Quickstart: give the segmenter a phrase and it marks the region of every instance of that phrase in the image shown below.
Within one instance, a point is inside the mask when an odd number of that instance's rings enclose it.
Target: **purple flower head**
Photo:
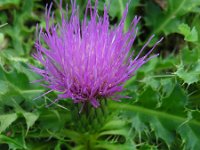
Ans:
[[[58,97],[55,102],[61,99],[70,98],[72,99],[74,103],[83,103],[81,104],[89,103],[96,108],[100,105],[100,99],[110,98],[113,100],[118,100],[122,97],[117,94],[123,90],[123,84],[135,74],[135,71],[150,59],[156,55],[148,57],[155,47],[161,40],[156,43],[148,52],[145,56],[141,56],[141,54],[153,37],[152,35],[147,43],[142,48],[136,57],[132,58],[134,54],[130,51],[136,37],[137,30],[136,26],[141,17],[135,16],[128,31],[125,34],[123,31],[124,25],[128,10],[128,3],[121,20],[117,26],[110,28],[109,18],[106,5],[104,7],[104,12],[103,16],[98,16],[97,7],[98,0],[96,0],[95,6],[92,7],[90,0],[88,2],[83,21],[79,19],[79,12],[76,6],[76,2],[72,0],[72,12],[70,18],[66,18],[62,12],[62,16],[61,23],[51,24],[50,23],[54,18],[50,16],[51,6],[46,11],[46,28],[44,31],[40,28],[39,37],[35,44],[37,51],[33,56],[36,59],[45,67],[41,69],[32,66],[33,70],[42,76],[42,80],[46,82],[44,86],[49,87],[50,91],[59,91]],[[90,18],[88,21],[88,15]],[[42,44],[43,41],[46,44]]]

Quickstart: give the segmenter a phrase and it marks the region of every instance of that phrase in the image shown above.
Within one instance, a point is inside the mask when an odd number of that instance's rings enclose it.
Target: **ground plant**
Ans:
[[[200,0],[64,0],[0,0],[0,150],[200,150],[200,145],[200,9]]]

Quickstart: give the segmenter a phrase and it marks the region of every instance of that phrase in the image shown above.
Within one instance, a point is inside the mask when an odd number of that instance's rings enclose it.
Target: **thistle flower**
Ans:
[[[39,37],[35,44],[37,51],[33,56],[36,59],[45,67],[42,69],[32,66],[34,71],[44,78],[38,82],[45,81],[45,85],[42,85],[50,89],[46,94],[52,91],[59,91],[58,97],[55,101],[68,98],[72,99],[74,103],[79,103],[84,104],[89,103],[96,108],[99,106],[102,99],[109,98],[113,100],[120,100],[121,97],[118,92],[124,91],[123,84],[135,74],[136,70],[153,57],[158,55],[149,56],[155,47],[161,40],[156,43],[143,57],[141,55],[143,51],[153,37],[153,35],[142,48],[135,58],[133,58],[135,52],[131,52],[131,48],[135,40],[137,32],[137,28],[136,26],[140,19],[140,17],[135,16],[127,32],[125,34],[123,31],[125,21],[128,11],[128,4],[127,4],[121,20],[117,26],[110,28],[109,18],[106,5],[104,7],[104,13],[102,17],[98,15],[97,6],[98,0],[96,0],[95,6],[92,8],[90,0],[88,2],[83,21],[79,19],[79,12],[76,6],[76,2],[72,0],[72,12],[70,18],[65,17],[62,12],[61,23],[57,23],[49,24],[52,19],[54,22],[54,17],[50,15],[52,4],[46,11],[46,27],[44,31],[40,28]],[[90,19],[88,21],[88,15]]]

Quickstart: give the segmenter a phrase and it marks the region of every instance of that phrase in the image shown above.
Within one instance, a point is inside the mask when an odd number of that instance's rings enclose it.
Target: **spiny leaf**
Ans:
[[[95,146],[97,149],[102,148],[107,150],[119,148],[121,149],[128,150],[131,148],[132,149],[136,149],[136,146],[132,139],[133,135],[130,131],[131,131],[127,124],[126,120],[117,118],[120,120],[111,120],[106,123],[98,134],[97,141],[95,142],[99,143]]]
[[[151,87],[147,87],[144,92],[141,93],[138,99],[139,99],[138,102],[140,104],[144,107],[147,107],[152,108],[156,107],[156,106],[159,101],[159,97],[158,93],[155,92]]]
[[[187,46],[185,47],[181,50],[181,60],[184,65],[187,65],[196,64],[194,63],[198,62],[199,57],[200,59],[200,54],[198,49],[197,47],[192,49],[191,51]]]
[[[17,118],[17,114],[15,113],[11,113],[13,114],[6,114],[0,115],[0,133],[6,130]]]
[[[11,38],[10,43],[13,43],[9,45],[14,52],[15,50],[15,55],[18,56],[23,56],[28,53],[31,49],[33,44],[32,37],[30,33],[32,33],[34,29],[34,27],[32,28],[26,26],[26,22],[30,21],[28,20],[33,18],[37,19],[37,16],[33,13],[31,12],[33,7],[33,1],[31,0],[26,0],[21,3],[21,7],[19,7],[19,10],[13,9],[10,10],[10,11],[12,18],[12,24],[7,24],[9,25],[5,26],[4,30],[2,30],[3,33]],[[19,0],[6,0],[5,2],[5,6],[7,3],[10,7],[10,2],[11,4],[11,6],[17,6],[18,3],[19,5],[21,1]],[[29,38],[25,38],[25,37],[29,32]],[[17,4],[12,4],[15,2],[17,2]],[[7,1],[9,2],[6,2]]]
[[[11,72],[6,72],[1,66],[0,68],[0,79],[1,77],[0,85],[2,88],[3,89],[0,96],[0,102],[1,104],[4,100],[5,105],[7,103],[11,103],[12,106],[12,99],[18,100],[21,101],[26,97],[26,99],[30,99],[31,100],[36,97],[44,91],[41,89],[35,89],[34,85],[29,83],[29,80],[25,73],[18,72],[15,70],[9,71]]]
[[[184,39],[187,41],[191,42],[195,42],[198,41],[198,32],[194,26],[191,30],[190,27],[188,25],[183,23],[184,24],[180,24],[178,28],[180,31],[180,33],[184,35]]]
[[[181,136],[183,141],[184,146],[185,144],[185,149],[187,149],[196,150],[200,148],[200,124],[198,123],[197,125],[193,126],[192,127],[187,124],[185,124],[179,128],[178,127],[178,132]]]
[[[60,131],[65,125],[66,121],[67,120],[69,119],[69,115],[66,111],[62,112],[60,112],[57,110],[45,110],[44,112],[43,110],[43,114],[42,112],[39,118],[39,122],[41,127],[47,129],[51,131],[56,132]]]
[[[151,130],[155,131],[156,134],[158,138],[164,139],[168,146],[173,143],[173,133],[170,132],[170,127],[174,125],[174,122],[171,126],[166,126],[171,123],[172,123],[172,120],[177,117],[175,117],[171,115],[168,115],[164,113],[157,111],[156,111],[142,107],[136,106],[127,105],[123,104],[123,105],[117,107],[122,109],[126,112],[128,112],[124,117],[126,116],[131,118],[130,121],[131,123],[132,121],[132,127],[139,130],[140,131],[136,130],[136,132],[137,132],[140,133],[146,131],[148,131],[147,124],[145,123],[147,123],[151,126]],[[115,108],[115,103],[112,107],[114,106]],[[184,118],[181,120],[184,121]],[[174,126],[174,127],[178,126],[175,124],[176,126]],[[167,124],[165,123],[168,122]],[[117,103],[116,105],[118,105]]]
[[[166,112],[177,115],[184,115],[184,108],[186,105],[188,101],[188,99],[185,92],[184,91],[179,85],[176,85],[173,90],[171,94],[167,97],[162,99],[162,104],[160,108],[159,109]]]
[[[27,126],[27,130],[28,132],[29,128],[33,126],[35,122],[39,117],[39,114],[37,113],[24,112],[23,115],[25,118]]]
[[[2,80],[0,80],[0,87],[1,91],[0,89],[0,94],[5,94],[8,90],[9,88],[6,82]]]
[[[9,149],[13,150],[22,149],[27,149],[27,147],[24,140],[24,137],[22,136],[17,137],[13,138],[8,137],[4,135],[0,135],[0,144],[3,143],[7,143],[9,145]]]
[[[181,23],[181,21],[179,18],[184,15],[193,11],[193,9],[198,8],[199,4],[200,6],[200,1],[198,0],[192,0],[192,2],[187,0],[168,0],[167,5],[167,9],[162,12],[160,8],[151,2],[152,1],[147,2],[146,9],[147,14],[145,18],[146,20],[147,25],[151,25],[149,26],[153,27],[153,33],[159,33],[163,32],[167,35],[170,33],[177,32],[178,27]],[[150,12],[152,13],[149,13]]]
[[[200,60],[199,49],[196,47],[191,50],[187,47],[187,46],[183,48],[181,52],[181,62],[178,66],[177,64],[177,71],[173,73],[176,75],[180,78],[186,83],[189,84],[189,85],[199,81],[200,79]]]
[[[118,149],[123,150],[136,150],[136,145],[130,142],[125,144],[114,144],[102,141],[103,142],[98,142],[100,143],[95,146],[97,149],[114,150]]]
[[[200,77],[199,79],[200,71],[200,61],[199,61],[194,65],[192,66],[188,69],[185,68],[183,64],[178,65],[178,69],[177,70],[174,74],[175,74],[182,79],[183,79],[184,82],[190,85],[191,84],[199,81]]]
[[[200,122],[196,120],[192,120],[188,122],[185,121],[187,121],[187,117],[182,117],[176,114],[168,114],[168,113],[161,110],[156,109],[154,110],[147,108],[141,107],[141,106],[121,104],[115,103],[111,103],[113,104],[109,106],[114,109],[118,108],[119,111],[119,107],[125,113],[124,117],[128,117],[130,122],[132,123],[132,127],[136,128],[136,132],[137,132],[139,128],[139,132],[147,132],[148,130],[147,125],[149,124],[151,128],[155,133],[157,137],[162,139],[167,143],[168,147],[171,147],[171,145],[174,139],[175,139],[175,135],[174,131],[176,131],[181,134],[180,135],[184,137],[185,144],[188,145],[190,140],[190,137],[186,135],[195,130],[195,135],[194,139],[195,139],[199,136],[199,134],[198,136],[200,126]],[[185,125],[192,129],[190,130],[184,130],[184,133],[180,133],[180,129],[185,126]],[[198,145],[199,141],[198,140],[194,140],[194,141],[193,145]],[[182,135],[185,134],[185,136]]]
[[[174,89],[174,87],[177,85],[173,84],[176,82],[172,79],[170,78],[164,78],[166,79],[161,79],[160,83],[161,81],[161,97],[164,98],[169,97]]]
[[[174,142],[175,138],[176,140],[176,135],[174,131],[178,131],[183,125],[185,125],[189,126],[192,130],[196,130],[196,126],[200,128],[200,123],[197,119],[189,120],[188,119],[185,109],[186,106],[188,101],[188,98],[184,90],[178,85],[177,85],[172,88],[172,90],[168,94],[163,97],[162,95],[161,98],[161,106],[157,108],[155,106],[154,100],[149,97],[152,97],[152,92],[148,92],[148,90],[150,91],[153,89],[147,87],[145,92],[146,98],[142,101],[149,101],[145,103],[140,103],[140,99],[134,105],[130,105],[114,103],[113,103],[109,106],[118,110],[123,110],[123,113],[121,113],[123,117],[127,117],[128,119],[131,123],[131,127],[135,129],[138,134],[140,140],[140,142],[142,138],[141,133],[146,132],[144,133],[149,133],[150,131],[154,132],[157,139],[162,139],[166,143],[168,148],[170,148]],[[188,137],[183,136],[187,139],[185,144],[187,145]],[[198,140],[194,143],[197,144]],[[164,85],[166,86],[166,82]],[[180,136],[182,137],[181,133]]]
[[[121,128],[124,126],[126,125],[124,124],[126,124],[124,120],[114,120],[116,119],[112,120],[106,123],[101,130],[108,130],[112,129]]]

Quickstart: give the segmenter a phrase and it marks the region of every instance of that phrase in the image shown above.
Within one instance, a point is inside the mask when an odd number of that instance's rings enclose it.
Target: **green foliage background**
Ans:
[[[109,101],[107,108],[108,112],[101,114],[104,119],[101,118],[101,127],[94,123],[97,128],[94,132],[82,132],[77,129],[87,118],[77,118],[71,115],[76,111],[71,111],[71,100],[64,100],[50,107],[44,107],[56,98],[56,93],[49,94],[34,101],[33,99],[41,95],[47,90],[37,84],[32,84],[29,82],[41,78],[29,69],[28,64],[33,64],[39,66],[39,63],[30,56],[35,50],[34,46],[35,38],[35,28],[37,23],[43,27],[45,23],[44,15],[46,3],[50,3],[50,1],[30,0],[0,0],[0,112],[0,149],[5,150],[9,149],[14,150],[63,150],[67,149],[80,150],[105,150],[114,150],[118,149],[123,150],[131,150],[135,149],[144,150],[163,150],[167,149],[174,150],[196,150],[200,149],[200,72],[200,0],[131,0],[129,6],[129,13],[125,25],[125,32],[134,16],[138,15],[142,17],[139,25],[139,29],[138,37],[132,49],[138,51],[151,34],[155,34],[154,42],[150,42],[149,49],[162,35],[164,39],[158,48],[156,48],[155,53],[160,53],[159,57],[153,59],[139,69],[134,77],[125,84],[126,90],[123,94],[133,97],[130,99],[123,99],[121,103]],[[110,17],[111,25],[118,23],[122,15],[128,0],[112,0],[109,13]],[[77,0],[82,15],[87,2],[82,0]],[[54,1],[53,9],[59,22],[59,17],[58,1]],[[102,13],[104,3],[109,3],[108,0],[99,0],[99,13]],[[90,129],[94,127],[89,124],[83,127]],[[66,3],[70,4],[69,0],[63,0],[63,7]],[[89,117],[95,122],[94,116]]]

